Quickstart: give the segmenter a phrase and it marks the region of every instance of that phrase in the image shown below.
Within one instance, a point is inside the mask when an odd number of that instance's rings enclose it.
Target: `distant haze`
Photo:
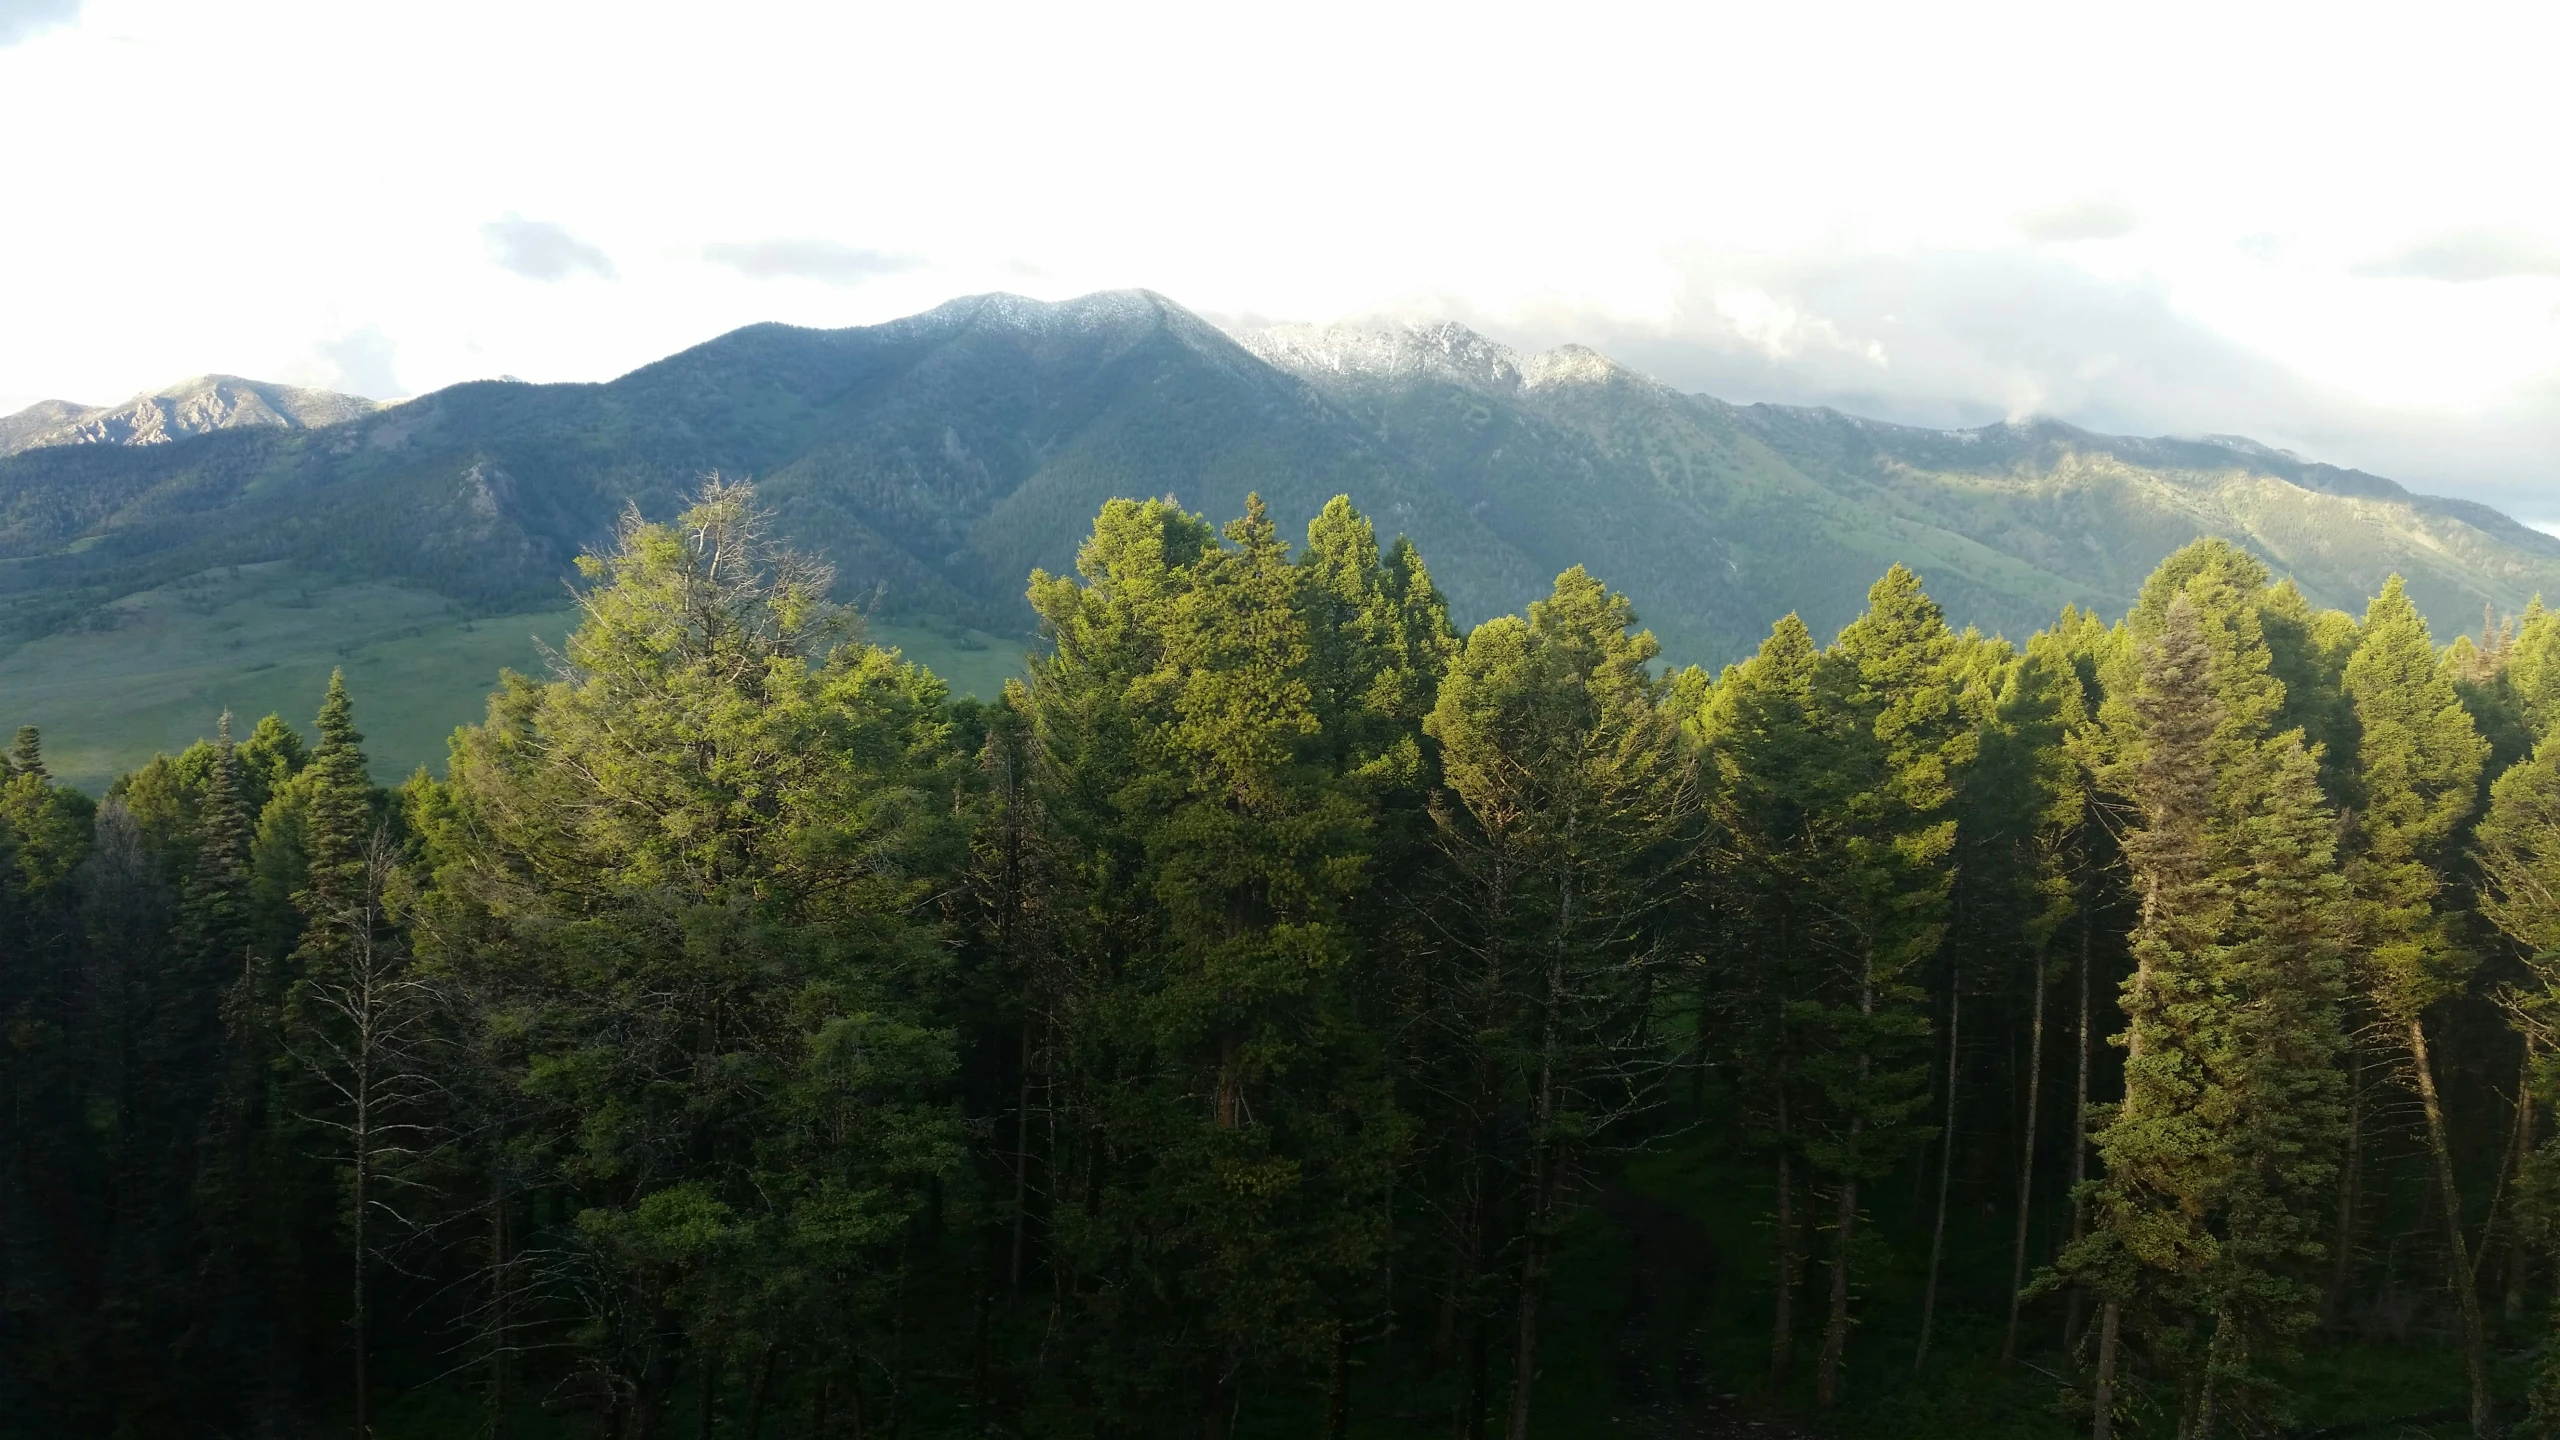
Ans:
[[[1445,316],[1522,346],[1587,342],[1680,388],[1952,426],[2044,414],[2114,433],[2234,433],[2560,523],[2560,187],[2549,186],[2548,72],[2560,11],[2505,4],[2362,12],[2304,5],[1606,6],[1514,14],[1481,6],[999,7],[179,4],[171,0],[47,0],[0,13],[0,144],[21,172],[21,223],[0,229],[9,341],[0,348],[0,414],[49,397],[100,407],[208,371],[385,398],[488,375],[600,380],[743,322],[873,323],[957,293],[1001,289],[1053,298],[1124,284],[1177,293],[1223,324]]]

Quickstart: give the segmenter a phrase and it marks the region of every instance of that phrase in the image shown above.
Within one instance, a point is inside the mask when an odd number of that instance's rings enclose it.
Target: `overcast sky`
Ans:
[[[2114,431],[2237,432],[2560,524],[2560,205],[2551,78],[2560,9],[2547,5],[1818,5],[1180,5],[325,3],[0,0],[0,157],[13,177],[0,238],[0,411],[49,396],[99,403],[212,370],[397,397],[469,378],[601,379],[748,321],[865,324],[987,289],[1055,298],[1118,285],[1152,287],[1220,321],[1459,318],[1512,343],[1587,342],[1685,388],[1959,425],[2039,412]]]

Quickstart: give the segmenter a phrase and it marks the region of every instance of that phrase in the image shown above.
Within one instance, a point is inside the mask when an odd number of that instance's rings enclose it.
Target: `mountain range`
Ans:
[[[216,374],[196,377],[113,406],[84,406],[63,400],[45,400],[0,419],[0,457],[31,449],[84,444],[135,445],[160,444],[219,430],[253,427],[308,429],[350,421],[383,408],[383,401]]]
[[[474,381],[394,405],[216,377],[104,411],[44,405],[1,422],[0,650],[71,632],[112,637],[131,598],[245,566],[289,568],[307,605],[333,585],[387,586],[433,598],[458,619],[555,609],[574,555],[604,540],[625,504],[664,516],[703,472],[753,476],[786,537],[835,561],[841,591],[883,617],[1025,637],[1024,577],[1035,566],[1064,571],[1103,499],[1163,495],[1222,519],[1258,490],[1290,527],[1338,492],[1417,545],[1464,620],[1519,607],[1575,562],[1629,593],[1674,660],[1719,662],[1743,652],[1788,609],[1825,634],[1855,613],[1871,580],[1897,559],[1920,571],[1955,620],[2022,637],[2070,601],[2117,613],[2160,557],[2198,535],[2223,535],[2257,552],[2322,604],[2357,610],[2395,569],[2442,633],[2560,586],[2560,542],[2492,510],[2230,437],[2124,439],[2039,420],[1947,432],[1681,393],[1578,346],[1524,355],[1459,326],[1289,327],[1230,334],[1152,292],[1111,292],[1058,303],[982,295],[882,325],[840,330],[751,325],[599,385]]]

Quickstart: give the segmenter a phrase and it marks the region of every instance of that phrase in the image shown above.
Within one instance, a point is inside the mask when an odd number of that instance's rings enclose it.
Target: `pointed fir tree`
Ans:
[[[343,940],[344,917],[360,907],[365,888],[365,858],[375,824],[375,796],[341,670],[333,670],[316,725],[320,740],[307,761],[311,777],[304,803],[304,846],[307,859],[302,892],[295,899],[307,922],[305,947],[323,947]]]
[[[1820,1123],[1807,1133],[1806,1154],[1834,1190],[1829,1302],[1816,1379],[1817,1403],[1827,1408],[1837,1402],[1851,1326],[1852,1267],[1862,1185],[1882,1178],[1935,1132],[1921,1117],[1929,1086],[1927,995],[1917,981],[1944,937],[1952,886],[1956,783],[1978,750],[1978,737],[1962,700],[1968,654],[1914,574],[1897,564],[1871,588],[1868,608],[1825,652],[1816,673],[1816,707],[1833,739],[1821,803],[1836,829],[1816,881],[1835,919],[1829,930],[1830,974],[1818,997],[1797,1002],[1793,1018],[1810,1036],[1805,1072],[1820,1100]]]
[[[1770,1358],[1772,1384],[1784,1385],[1794,1365],[1797,1295],[1811,1227],[1800,1200],[1808,1110],[1795,1005],[1811,997],[1822,973],[1815,959],[1826,912],[1813,898],[1832,838],[1823,780],[1832,743],[1815,708],[1819,647],[1792,612],[1777,623],[1754,657],[1724,672],[1688,723],[1704,754],[1711,820],[1708,938],[1699,1002],[1711,1042],[1743,1090],[1747,1123],[1774,1160],[1774,1297]]]
[[[2490,787],[2488,806],[2476,829],[2474,854],[2479,874],[2478,912],[2513,948],[2528,979],[2509,1000],[2509,1017],[2524,1039],[2532,1087],[2526,1105],[2560,1102],[2560,959],[2560,737],[2545,738],[2526,759],[2504,771]],[[2523,1231],[2546,1243],[2560,1227],[2560,1141],[2548,1141],[2526,1161],[2518,1208]],[[2531,1385],[2532,1423],[2541,1434],[2560,1424],[2560,1314],[2555,1316]]]
[[[2096,1137],[2107,1175],[2086,1193],[2094,1230],[2065,1251],[2058,1268],[2102,1296],[2094,1432],[2103,1437],[2113,1424],[2118,1346],[2125,1324],[2146,1341],[2157,1370],[2177,1380],[2182,1428],[2201,1434],[2227,1409],[2279,1410],[2265,1377],[2315,1316],[2319,1213],[2343,1131],[2338,1070],[2348,910],[2334,855],[2334,822],[2317,783],[2317,763],[2296,730],[2265,734],[2281,703],[2268,683],[2245,568],[2205,565],[2149,615],[2135,684],[2115,715],[2130,761],[2117,773],[2140,817],[2122,844],[2141,903],[2124,997],[2125,1092]],[[2255,733],[2233,718],[2256,716]]]
[[[2470,962],[2437,904],[2455,836],[2473,807],[2487,749],[2437,659],[2425,625],[2395,574],[2370,606],[2344,683],[2361,730],[2356,778],[2363,803],[2354,818],[2348,873],[2355,890],[2361,987],[2367,1005],[2398,1052],[2420,1102],[2447,1238],[2448,1278],[2462,1322],[2474,1433],[2486,1434],[2493,1422],[2486,1333],[2463,1227],[2448,1124],[2429,1050],[2426,1017],[2430,1009],[2461,990]]]
[[[1645,1104],[1663,1055],[1647,1024],[1654,979],[1669,954],[1663,938],[1698,807],[1693,776],[1649,663],[1658,652],[1651,633],[1635,630],[1632,605],[1575,566],[1523,617],[1502,617],[1475,628],[1449,670],[1425,729],[1438,742],[1449,796],[1436,813],[1452,874],[1444,929],[1465,953],[1455,987],[1481,1017],[1479,1076],[1511,1075],[1522,1151],[1512,1159],[1522,1206],[1508,1437],[1525,1440],[1532,1418],[1543,1301],[1575,1174],[1588,1148]]]
[[[43,779],[49,777],[42,758],[41,734],[38,727],[30,724],[21,726],[17,729],[7,763],[11,774]]]

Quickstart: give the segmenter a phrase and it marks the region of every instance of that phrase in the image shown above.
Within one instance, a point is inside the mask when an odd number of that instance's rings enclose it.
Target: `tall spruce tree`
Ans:
[[[2016,1358],[2044,1101],[2050,983],[2055,977],[2055,949],[2073,923],[2087,936],[2086,891],[2094,817],[2086,772],[2069,741],[2091,721],[2084,681],[2066,638],[2075,616],[2066,613],[2061,630],[2037,634],[2010,671],[1967,798],[1975,830],[1988,833],[1973,847],[2002,905],[1995,922],[2015,926],[2027,979],[2028,1028],[2008,1315],[2003,1344],[2003,1360]]]
[[[1778,621],[1753,658],[1727,670],[1688,723],[1704,752],[1711,820],[1708,937],[1699,1003],[1714,1044],[1744,1095],[1746,1124],[1774,1159],[1774,1291],[1770,1359],[1771,1382],[1784,1386],[1794,1365],[1797,1294],[1809,1230],[1799,1197],[1809,1113],[1795,1005],[1813,996],[1821,971],[1814,957],[1827,912],[1812,899],[1834,837],[1823,779],[1831,747],[1816,706],[1817,646],[1799,618],[1791,614]]]
[[[2473,1432],[2486,1435],[2493,1424],[2486,1332],[2464,1228],[2449,1127],[2428,1042],[2428,1011],[2462,989],[2471,962],[2437,903],[2460,827],[2473,808],[2487,748],[2437,660],[2425,626],[2395,574],[2369,607],[2344,683],[2360,728],[2356,777],[2362,803],[2354,818],[2347,872],[2356,893],[2360,988],[2383,1033],[2398,1051],[2420,1103],[2446,1237],[2447,1281],[2462,1321]]]
[[[2317,1205],[2333,1175],[2343,1117],[2338,1096],[2347,911],[2316,761],[2296,730],[2268,733],[2283,704],[2257,623],[2258,569],[2236,552],[2191,547],[2165,596],[2152,589],[2135,615],[2139,665],[2113,715],[2124,760],[2114,774],[2140,816],[2123,843],[2141,905],[2124,996],[2125,1091],[2097,1136],[2107,1175],[2088,1194],[2095,1230],[2066,1250],[2059,1267],[2104,1297],[2095,1384],[2095,1434],[2106,1436],[2113,1424],[2118,1347],[2125,1322],[2147,1341],[2157,1368],[2177,1378],[2182,1431],[2209,1434],[2225,1407],[2272,1408],[2264,1363],[2281,1359],[2315,1314],[2305,1267],[2317,1259]]]
[[[1668,958],[1663,932],[1698,802],[1692,776],[1648,663],[1658,651],[1649,633],[1635,631],[1632,606],[1576,566],[1524,618],[1504,617],[1477,627],[1450,668],[1426,728],[1439,745],[1449,798],[1437,811],[1454,882],[1445,930],[1463,953],[1461,989],[1489,1022],[1476,1041],[1488,1051],[1478,1065],[1516,1098],[1522,1150],[1514,1159],[1521,1211],[1509,1440],[1525,1440],[1531,1421],[1543,1299],[1577,1165],[1653,1091],[1662,1050],[1649,1024],[1653,977]]]
[[[1379,1033],[1358,1023],[1365,962],[1357,905],[1372,883],[1382,796],[1417,782],[1409,719],[1437,637],[1407,632],[1367,523],[1343,504],[1318,517],[1305,558],[1294,563],[1258,499],[1223,535],[1167,504],[1113,502],[1078,557],[1081,581],[1035,574],[1031,597],[1056,645],[1025,693],[1045,782],[1038,806],[1058,851],[1080,857],[1056,877],[1071,986],[1056,1049],[1074,1154],[1053,1153],[1043,1169],[1071,1180],[1052,1202],[1051,1263],[1079,1358],[1050,1391],[1120,1422],[1224,1432],[1247,1374],[1262,1367],[1334,1364],[1345,1345],[1345,1302],[1372,1283],[1386,1239],[1384,1201],[1410,1131],[1392,1096]],[[1131,1345],[1125,1304],[1155,1318],[1161,1340]],[[1405,596],[1431,593],[1413,566]]]
[[[1823,983],[1792,1006],[1792,1020],[1809,1038],[1804,1071],[1819,1104],[1804,1149],[1815,1170],[1830,1179],[1834,1206],[1826,1322],[1816,1379],[1817,1403],[1827,1408],[1837,1401],[1851,1326],[1852,1269],[1862,1185],[1880,1179],[1935,1133],[1920,1116],[1927,1099],[1929,1020],[1919,972],[1935,957],[1944,934],[1953,879],[1955,783],[1978,749],[1978,738],[1960,699],[1966,656],[1916,575],[1896,564],[1870,591],[1867,610],[1841,632],[1816,669],[1815,706],[1831,742],[1819,802],[1835,828],[1814,879],[1830,921],[1820,933],[1826,961]]]

